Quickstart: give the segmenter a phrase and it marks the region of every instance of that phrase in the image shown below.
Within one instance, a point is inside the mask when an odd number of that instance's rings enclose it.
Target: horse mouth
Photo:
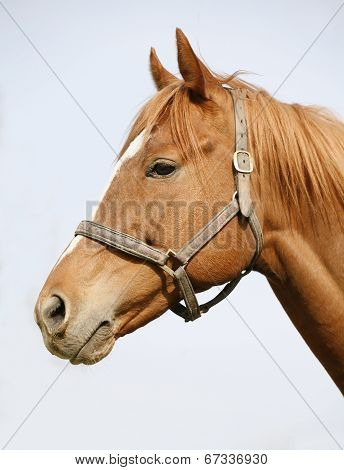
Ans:
[[[115,337],[113,331],[110,327],[109,322],[105,321],[100,324],[94,331],[78,352],[70,361],[74,365],[82,364],[89,365],[94,364],[98,362],[107,356],[111,351],[114,345],[115,341]]]

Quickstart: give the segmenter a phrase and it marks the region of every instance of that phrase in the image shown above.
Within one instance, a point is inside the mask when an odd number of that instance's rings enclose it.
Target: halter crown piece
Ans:
[[[244,103],[241,95],[241,91],[228,88],[234,103],[236,139],[236,150],[233,156],[233,166],[236,188],[232,201],[227,205],[216,215],[191,239],[177,252],[170,249],[165,252],[150,246],[144,242],[129,235],[90,221],[81,221],[75,232],[75,236],[81,235],[121,251],[152,263],[158,266],[174,278],[178,285],[185,304],[177,303],[170,307],[171,311],[183,318],[186,322],[195,320],[229,295],[238,284],[242,278],[251,272],[261,252],[263,244],[263,236],[261,227],[252,203],[250,191],[250,176],[253,170],[253,161],[248,149],[247,123],[245,118]],[[256,241],[256,248],[252,259],[247,268],[225,286],[218,295],[206,303],[199,305],[190,279],[186,271],[187,266],[191,258],[196,254],[229,222],[239,214],[246,218]],[[172,259],[179,265],[175,270],[168,266],[167,262]]]

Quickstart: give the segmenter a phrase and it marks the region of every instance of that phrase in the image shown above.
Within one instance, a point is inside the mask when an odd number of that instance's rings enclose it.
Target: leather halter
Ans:
[[[185,304],[177,303],[170,307],[173,312],[183,318],[186,322],[195,320],[229,295],[238,284],[242,278],[251,272],[261,252],[263,243],[263,236],[261,227],[253,206],[250,193],[250,175],[253,170],[253,162],[248,149],[247,126],[245,117],[244,104],[240,90],[228,89],[232,96],[234,104],[236,137],[236,150],[233,156],[233,169],[235,177],[236,190],[230,203],[226,206],[216,215],[190,240],[180,249],[176,252],[170,249],[166,252],[161,251],[130,235],[109,228],[91,221],[82,221],[75,231],[75,235],[81,235],[157,265],[175,279],[178,285]],[[186,271],[187,266],[192,257],[196,254],[230,221],[239,214],[246,218],[256,241],[256,248],[252,259],[247,268],[225,286],[218,295],[206,303],[199,305],[190,279]],[[166,264],[171,260],[179,265],[175,270]]]

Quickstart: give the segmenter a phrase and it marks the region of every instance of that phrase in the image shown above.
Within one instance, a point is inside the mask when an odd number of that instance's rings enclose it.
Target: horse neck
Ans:
[[[292,321],[311,349],[323,365],[339,388],[344,394],[344,279],[342,257],[344,242],[343,228],[335,211],[329,211],[326,221],[321,215],[322,211],[317,206],[317,201],[313,201],[315,206],[311,208],[306,201],[301,199],[299,207],[299,217],[294,217],[286,210],[286,204],[278,199],[281,193],[274,195],[269,191],[271,180],[268,172],[261,171],[253,180],[253,185],[258,213],[264,228],[264,247],[256,269],[266,276],[273,290]],[[270,157],[266,155],[254,155],[255,159],[265,159]],[[258,161],[259,166],[264,165],[264,161]]]

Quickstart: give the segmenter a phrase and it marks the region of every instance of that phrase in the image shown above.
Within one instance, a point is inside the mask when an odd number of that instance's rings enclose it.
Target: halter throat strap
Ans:
[[[166,252],[161,251],[130,235],[109,228],[91,221],[81,221],[74,234],[83,236],[159,266],[176,280],[182,297],[185,301],[185,305],[178,303],[170,307],[172,311],[186,321],[193,321],[229,295],[238,284],[242,278],[251,272],[261,252],[263,244],[263,236],[260,224],[252,203],[250,189],[250,175],[253,170],[253,162],[248,149],[247,126],[243,101],[240,90],[228,89],[233,99],[235,116],[236,144],[236,149],[233,156],[233,166],[236,188],[232,201],[217,214],[190,240],[180,249],[176,252],[170,249]],[[246,218],[254,236],[256,244],[255,252],[248,267],[222,289],[220,293],[211,300],[199,306],[190,278],[186,271],[186,267],[190,260],[226,225],[237,215]],[[178,265],[177,269],[172,269],[169,262],[172,258]]]

